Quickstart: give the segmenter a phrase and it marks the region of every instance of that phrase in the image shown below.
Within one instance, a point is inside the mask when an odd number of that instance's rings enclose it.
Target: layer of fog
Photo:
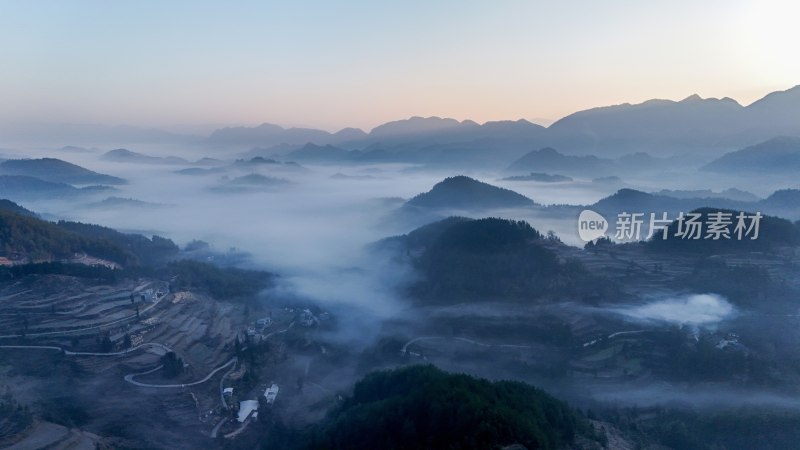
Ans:
[[[644,304],[613,308],[612,311],[630,318],[646,322],[657,322],[691,326],[695,327],[715,324],[735,316],[736,308],[723,297],[715,294],[690,294],[688,295],[651,300]]]
[[[409,276],[405,267],[382,267],[364,251],[364,245],[390,235],[409,232],[414,227],[405,227],[383,221],[400,203],[379,200],[383,198],[409,198],[426,191],[445,177],[462,174],[517,191],[541,204],[590,204],[614,192],[618,187],[579,179],[568,183],[513,182],[500,180],[501,174],[475,171],[420,170],[401,164],[339,166],[308,166],[306,171],[271,171],[266,167],[227,173],[229,177],[255,172],[291,181],[288,186],[269,190],[222,194],[211,189],[224,183],[223,174],[189,176],[174,173],[182,166],[108,162],[100,157],[103,152],[73,153],[41,150],[28,155],[58,157],[99,172],[126,178],[130,182],[111,195],[164,205],[159,208],[83,208],[78,204],[59,201],[24,203],[29,208],[52,217],[100,224],[122,230],[161,234],[183,244],[195,239],[207,241],[219,250],[235,248],[251,253],[258,266],[280,273],[283,291],[327,305],[355,305],[379,316],[392,316],[402,309],[403,302],[396,299],[395,287]],[[553,229],[569,245],[582,246],[576,231],[576,218],[548,215],[531,208],[490,212],[453,212],[473,217],[492,216],[526,220],[543,233]],[[194,153],[196,149],[168,148],[170,154],[192,160],[219,155]],[[144,147],[131,149],[146,154],[166,156],[164,147]],[[355,176],[369,174],[369,178],[331,179],[337,173]],[[683,308],[687,306],[665,304],[654,308]],[[647,310],[631,310],[630,315],[646,314]]]
[[[734,389],[723,386],[709,384],[704,386],[685,384],[664,383],[640,385],[633,385],[629,383],[614,385],[606,383],[593,390],[591,386],[587,386],[595,400],[618,406],[637,406],[642,407],[658,405],[681,406],[686,406],[698,408],[775,408],[795,410],[800,410],[800,399],[778,392],[771,392],[767,390],[747,389]]]

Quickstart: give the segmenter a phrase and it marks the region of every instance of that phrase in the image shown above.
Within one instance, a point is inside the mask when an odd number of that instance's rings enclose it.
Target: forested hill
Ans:
[[[36,214],[12,201],[5,199],[0,199],[0,211],[4,211],[32,217],[36,217]]]
[[[430,191],[417,195],[408,201],[406,205],[410,207],[427,208],[445,208],[475,210],[485,209],[529,207],[535,205],[534,201],[513,191],[495,186],[464,176],[455,176],[447,178],[433,186]]]
[[[647,244],[648,248],[654,251],[687,253],[705,256],[722,253],[755,252],[766,252],[773,251],[781,247],[791,247],[800,245],[800,223],[793,223],[786,219],[764,215],[758,220],[758,237],[754,239],[756,228],[752,228],[754,212],[712,208],[698,208],[689,214],[699,214],[699,234],[695,234],[687,219],[681,225],[677,219],[668,224],[667,239],[663,239],[663,234],[657,233]],[[718,239],[714,239],[716,233],[711,233],[707,223],[719,214],[725,215],[721,216],[727,224],[722,227]],[[743,214],[743,228],[736,230],[739,224],[738,215]],[[686,237],[679,237],[679,231],[683,232]]]
[[[371,450],[376,449],[498,449],[518,443],[528,449],[566,449],[577,437],[591,435],[589,422],[563,402],[538,389],[520,382],[505,381],[493,382],[461,374],[449,374],[431,366],[412,366],[388,371],[373,372],[357,383],[351,396],[329,413],[328,417],[310,432],[310,442],[306,448],[313,449]]]
[[[476,300],[502,300],[529,301],[549,296],[566,296],[581,300],[612,293],[615,289],[611,282],[591,274],[579,262],[570,260],[562,261],[557,252],[562,243],[545,237],[526,222],[494,218],[477,219],[450,218],[420,228],[406,235],[385,240],[376,245],[409,258],[412,265],[421,276],[410,288],[410,293],[415,299],[443,303]]]
[[[72,258],[76,254],[85,254],[117,263],[123,266],[152,265],[163,264],[169,258],[178,254],[179,248],[170,240],[156,236],[151,239],[141,235],[120,233],[114,230],[100,226],[69,222],[54,223],[37,218],[30,212],[9,201],[3,201],[0,210],[0,256],[8,258],[35,261],[49,261]]]
[[[59,221],[57,224],[60,228],[90,239],[106,240],[134,255],[137,263],[150,266],[161,266],[177,256],[180,249],[172,240],[155,235],[150,238],[139,234],[122,233],[110,228],[97,225],[77,222]]]

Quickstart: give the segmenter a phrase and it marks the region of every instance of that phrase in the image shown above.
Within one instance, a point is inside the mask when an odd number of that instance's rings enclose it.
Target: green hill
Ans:
[[[536,388],[520,382],[505,381],[493,382],[461,374],[449,374],[431,366],[413,366],[392,370],[371,373],[355,385],[353,394],[331,412],[325,420],[311,431],[309,449],[498,449],[511,445],[518,444],[530,449],[566,449],[578,435],[588,435],[589,423],[565,403]]]
[[[134,264],[138,261],[134,254],[106,239],[85,237],[64,229],[53,223],[33,217],[6,211],[0,209],[0,256],[10,257],[21,256],[36,261],[69,258],[78,253],[83,253],[115,262],[125,266]]]
[[[58,221],[57,226],[62,229],[90,240],[100,240],[109,242],[122,249],[127,253],[132,254],[136,263],[152,266],[161,266],[179,254],[180,249],[174,242],[169,239],[154,235],[150,238],[139,234],[132,234],[122,233],[110,228],[92,224],[64,221]]]

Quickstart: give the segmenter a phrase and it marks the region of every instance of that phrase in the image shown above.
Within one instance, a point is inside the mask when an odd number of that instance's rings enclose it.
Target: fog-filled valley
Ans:
[[[799,273],[800,255],[800,137],[794,122],[771,120],[767,103],[729,109],[732,116],[706,124],[712,135],[655,132],[643,105],[626,105],[574,114],[547,128],[520,122],[479,124],[434,118],[414,118],[382,125],[367,133],[352,129],[337,133],[270,126],[229,128],[193,137],[123,131],[129,135],[55,134],[25,143],[17,136],[0,145],[0,386],[5,386],[0,444],[13,448],[256,448],[730,448],[794,448],[800,440]],[[651,103],[671,114],[700,121],[705,108],[720,108],[719,101],[690,98],[683,102]],[[680,237],[686,215],[710,218],[729,213],[714,239],[711,227],[697,238]],[[630,213],[642,213],[641,234],[615,236],[614,226]],[[800,108],[796,88],[766,97],[796,117]],[[585,210],[606,222],[587,240],[582,233]]]

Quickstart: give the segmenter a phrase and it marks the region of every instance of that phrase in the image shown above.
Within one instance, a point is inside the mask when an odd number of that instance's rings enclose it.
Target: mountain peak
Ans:
[[[688,103],[702,101],[705,100],[697,94],[696,93],[691,95],[680,101],[680,103]]]
[[[532,200],[513,191],[488,184],[463,175],[446,178],[435,185],[430,191],[417,195],[406,203],[411,206],[430,208],[446,208],[475,210],[482,209],[510,208],[531,206],[535,204]]]

